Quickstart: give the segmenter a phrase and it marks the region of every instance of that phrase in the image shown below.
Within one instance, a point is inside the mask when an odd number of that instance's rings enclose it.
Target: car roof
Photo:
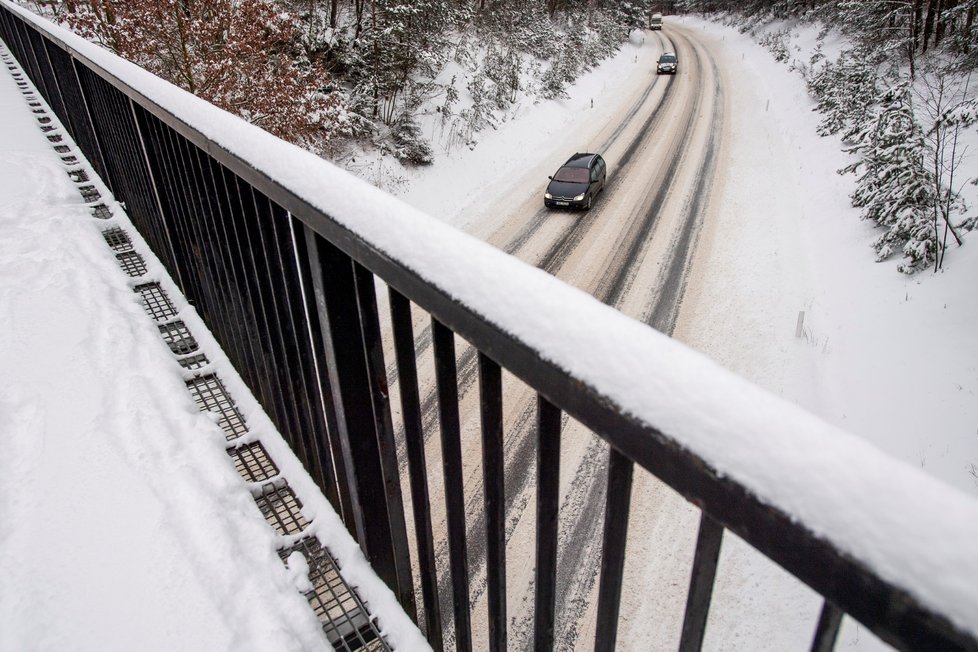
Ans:
[[[673,52],[663,52],[660,58],[669,57],[676,57],[676,54]]]
[[[586,168],[590,166],[593,158],[599,156],[595,153],[576,153],[564,163],[563,167],[582,167]]]

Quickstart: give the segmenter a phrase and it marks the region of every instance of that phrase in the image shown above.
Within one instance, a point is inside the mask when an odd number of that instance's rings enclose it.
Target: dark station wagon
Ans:
[[[576,153],[565,162],[550,179],[544,197],[546,208],[569,207],[589,210],[597,194],[604,189],[606,180],[606,163],[600,155],[593,153]]]

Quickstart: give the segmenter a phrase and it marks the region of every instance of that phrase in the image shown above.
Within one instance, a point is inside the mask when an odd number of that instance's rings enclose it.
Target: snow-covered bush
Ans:
[[[808,82],[809,90],[816,99],[816,108],[823,116],[818,128],[818,133],[822,136],[841,133],[845,139],[854,129],[858,129],[877,102],[880,94],[879,87],[880,81],[875,62],[860,49],[844,51],[836,62],[826,61],[816,71]]]
[[[784,62],[788,60],[791,35],[789,28],[784,28],[764,33],[758,43],[763,46],[771,52],[777,61]]]
[[[907,260],[898,267],[905,272],[916,271],[933,261],[938,248],[931,208],[934,202],[934,179],[925,165],[925,145],[923,135],[915,116],[909,86],[903,84],[889,90],[865,126],[856,133],[850,151],[858,156],[858,160],[839,172],[857,174],[857,186],[851,197],[854,206],[863,209],[863,216],[887,230],[874,243],[878,260],[885,259],[900,249]]]
[[[406,116],[405,115],[391,126],[390,143],[385,149],[402,163],[412,165],[429,165],[433,160],[433,152],[427,140],[422,136],[420,128],[413,120]]]

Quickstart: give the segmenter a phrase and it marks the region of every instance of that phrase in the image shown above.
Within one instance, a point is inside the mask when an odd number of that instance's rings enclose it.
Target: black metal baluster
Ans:
[[[71,124],[67,107],[57,71],[51,58],[50,50],[55,47],[46,39],[41,39],[39,56],[47,79],[47,91],[52,94],[46,97],[47,102],[57,115],[76,143],[75,135],[70,128]]]
[[[211,158],[209,169],[218,210],[216,223],[221,239],[227,243],[226,260],[233,281],[234,301],[234,314],[239,316],[242,341],[236,342],[228,355],[234,363],[240,363],[238,370],[256,396],[265,397],[268,392],[269,375],[266,371],[265,353],[258,329],[258,310],[251,280],[252,270],[246,266],[247,257],[246,246],[239,232],[235,215],[240,212],[237,177]],[[271,419],[274,407],[262,403]]]
[[[535,584],[535,613],[534,650],[552,650],[554,641],[555,617],[557,543],[558,526],[561,411],[542,396],[537,397],[537,427],[538,435],[537,458],[537,531]]]
[[[502,379],[500,366],[480,352],[478,357],[482,436],[484,499],[486,519],[486,565],[488,600],[489,640],[490,649],[494,651],[505,651],[507,638],[506,617],[506,547],[505,524],[505,489],[503,435]]]
[[[417,617],[402,494],[389,400],[389,392],[375,290],[375,280],[373,274],[355,261],[353,267],[367,366],[382,473],[381,479],[385,486],[387,512],[398,582],[395,592],[404,610],[417,622]]]
[[[272,291],[263,280],[263,268],[261,264],[260,241],[255,231],[258,218],[252,186],[226,169],[225,174],[231,206],[229,221],[239,248],[242,275],[254,313],[253,322],[254,342],[259,367],[256,371],[258,376],[260,400],[269,416],[285,437],[291,437],[291,420],[280,391],[282,374],[274,348],[274,342],[269,329],[270,304]]]
[[[48,87],[48,79],[47,72],[43,64],[46,58],[43,52],[44,46],[44,39],[32,26],[25,30],[29,46],[28,59],[34,72],[34,85],[60,119],[64,114],[64,107],[58,105],[56,97]]]
[[[460,438],[461,434],[458,401],[458,386],[454,340],[454,332],[433,318],[432,331],[441,432],[449,544],[450,564],[452,574],[453,600],[455,620],[456,647],[460,650],[471,650],[470,606],[463,477]]]
[[[438,598],[438,583],[435,562],[423,429],[419,393],[415,347],[410,302],[393,288],[389,288],[390,308],[402,412],[402,418],[410,479],[412,506],[427,637],[434,650],[443,650],[443,642],[441,616]]]
[[[228,357],[239,372],[249,367],[244,350],[251,345],[244,326],[245,317],[241,308],[243,293],[234,278],[230,259],[231,249],[230,242],[223,228],[224,218],[213,176],[209,156],[195,147],[191,147],[190,165],[194,171],[195,182],[201,208],[199,219],[200,237],[205,238],[209,259],[216,272],[221,291],[214,296],[219,303],[214,309],[221,314],[221,326],[220,333],[211,325]],[[255,385],[248,383],[257,397],[262,394]],[[243,372],[242,378],[249,378]]]
[[[159,121],[138,104],[132,102],[132,107],[138,135],[142,148],[142,152],[147,171],[147,181],[151,195],[147,200],[146,214],[138,214],[130,216],[173,279],[179,287],[183,287],[182,274],[187,273],[178,263],[173,237],[170,232],[171,225],[166,215],[161,189],[162,180],[157,177],[159,172],[158,155],[153,149],[156,137]]]
[[[124,98],[128,109],[127,130],[129,138],[127,151],[129,158],[130,189],[126,206],[127,215],[167,269],[173,268],[173,254],[162,227],[161,206],[154,183],[153,174],[146,151],[146,142],[143,135],[143,130],[138,117],[139,106],[128,98]]]
[[[596,626],[595,650],[615,650],[620,602],[633,472],[633,462],[613,448],[611,448],[609,457],[608,476],[602,556]]]
[[[200,283],[202,276],[202,261],[194,253],[194,245],[195,237],[190,229],[185,205],[179,189],[182,185],[178,160],[173,139],[172,130],[163,123],[157,123],[153,151],[159,163],[157,178],[164,188],[160,198],[165,202],[165,219],[174,227],[171,231],[174,237],[174,244],[178,265],[188,272],[179,276],[185,283],[179,288],[192,305],[201,296]]]
[[[312,366],[310,383],[319,399],[320,428],[317,432],[317,449],[321,457],[321,467],[329,470],[329,478],[323,478],[324,484],[320,486],[350,532],[355,532],[352,496],[348,490],[349,484],[340,441],[338,436],[339,428],[329,376],[321,322],[319,318],[314,277],[309,257],[309,247],[314,246],[306,241],[313,233],[306,229],[300,221],[293,217],[290,224],[292,248],[302,289],[302,310],[311,357]]]
[[[706,513],[702,511],[692,570],[680,645],[682,651],[697,651],[701,649],[705,631],[723,534],[723,527]]]
[[[379,438],[375,426],[367,359],[368,347],[364,340],[352,259],[332,244],[307,228],[308,260],[314,285],[317,309],[337,422],[337,431],[345,464],[356,536],[361,547],[377,574],[397,595],[399,579],[384,483],[377,480],[383,478]]]
[[[297,433],[305,452],[304,465],[325,494],[328,485],[327,476],[332,477],[331,469],[322,467],[324,461],[317,432],[325,429],[320,398],[313,369],[313,354],[308,337],[308,326],[302,307],[302,290],[296,263],[292,237],[292,216],[276,204],[269,202],[273,215],[270,232],[271,240],[266,243],[271,267],[276,273],[273,283],[280,295],[280,321],[287,354],[287,365],[293,384],[294,395],[290,398],[296,405],[301,431]]]
[[[200,268],[204,274],[202,288],[205,293],[197,297],[197,309],[224,348],[235,348],[237,344],[233,316],[225,304],[228,297],[219,251],[209,227],[211,217],[205,194],[202,190],[203,177],[194,164],[196,147],[179,134],[173,133],[175,148],[181,181],[181,191],[184,196],[183,204],[186,208],[185,219],[192,234],[194,250],[200,262]]]
[[[824,600],[822,608],[811,648],[811,652],[830,652],[834,649],[843,618],[844,613],[828,600]]]
[[[293,381],[299,365],[291,357],[283,324],[285,317],[282,304],[284,288],[276,273],[275,266],[276,258],[269,250],[274,240],[274,224],[276,220],[272,203],[261,193],[252,188],[250,194],[253,204],[254,213],[247,212],[246,229],[253,254],[251,258],[257,272],[262,300],[265,310],[265,329],[268,339],[268,348],[274,367],[276,379],[271,397],[280,407],[283,423],[278,427],[305,466],[308,451],[302,438],[303,426],[300,409],[293,397],[300,393]]]

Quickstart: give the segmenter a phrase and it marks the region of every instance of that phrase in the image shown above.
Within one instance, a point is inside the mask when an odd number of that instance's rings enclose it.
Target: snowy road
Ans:
[[[664,332],[672,332],[699,228],[706,216],[721,154],[723,113],[720,73],[713,54],[687,29],[673,25],[651,36],[651,62],[664,50],[678,53],[681,67],[676,76],[657,76],[652,63],[631,79],[630,92],[620,96],[613,116],[602,124],[582,124],[574,132],[586,138],[561,144],[498,194],[505,199],[493,203],[487,215],[475,220],[482,238]],[[591,646],[606,480],[607,444],[565,417],[561,454],[561,504],[556,638],[561,649]],[[535,418],[533,393],[515,379],[505,378],[508,590],[511,647],[527,647],[532,633],[535,507]],[[484,647],[486,631],[481,455],[475,351],[460,342],[458,356],[470,572],[472,577],[473,633],[476,649]],[[430,332],[419,315],[417,347],[422,378],[422,397],[443,617],[451,619],[451,593],[437,423],[437,403],[430,359]],[[566,157],[568,148],[602,153],[609,165],[607,188],[588,213],[549,211],[542,206],[542,183]],[[643,513],[633,518],[632,531],[640,534],[663,527],[648,509],[664,490],[638,474],[634,501]],[[664,519],[672,540],[691,555],[695,520],[677,522],[671,513]],[[671,565],[679,584],[685,584],[686,565]],[[690,533],[686,538],[671,531],[677,527]],[[628,597],[622,617],[627,621]]]

